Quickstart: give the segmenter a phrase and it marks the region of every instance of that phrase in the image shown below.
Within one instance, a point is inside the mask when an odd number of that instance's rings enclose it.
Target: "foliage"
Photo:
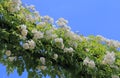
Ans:
[[[24,6],[20,0],[0,0],[0,53],[0,63],[4,64],[5,65],[7,69],[7,73],[9,74],[15,70],[17,70],[18,74],[21,75],[26,69],[28,73],[28,78],[42,78],[40,77],[49,75],[52,78],[58,77],[61,78],[114,78],[119,78],[120,74],[120,50],[119,52],[120,46],[120,42],[113,40],[107,39],[99,35],[95,36],[89,35],[91,36],[86,37],[78,34],[71,31],[69,26],[67,26],[68,21],[63,18],[59,18],[56,22],[55,26],[52,18],[48,16],[40,16],[39,12],[35,9],[33,5],[29,6]]]

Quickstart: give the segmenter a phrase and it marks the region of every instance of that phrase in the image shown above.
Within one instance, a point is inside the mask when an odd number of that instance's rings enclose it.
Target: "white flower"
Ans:
[[[95,64],[93,60],[91,60],[87,57],[86,57],[83,62],[83,65],[85,65],[91,68],[94,68],[95,66]]]
[[[27,26],[25,25],[21,25],[20,24],[21,30],[26,30]]]
[[[28,30],[25,30],[25,29],[21,31],[21,35],[24,37],[26,37],[28,32]]]
[[[40,57],[40,61],[44,66],[45,64],[45,58],[44,57]]]
[[[59,18],[56,22],[58,26],[63,27],[65,27],[68,22],[68,21],[63,18]]]
[[[11,1],[17,4],[21,4],[22,3],[21,0],[13,0]]]
[[[108,52],[107,50],[107,53],[104,58],[103,63],[104,64],[110,64],[110,65],[114,63],[115,61],[115,53],[113,52]]]
[[[39,11],[34,11],[35,18],[36,17],[40,17]]]
[[[83,62],[83,65],[88,65],[88,64],[90,60],[88,57],[86,57]]]
[[[35,11],[35,6],[33,5],[29,5],[31,6],[27,6],[27,8],[32,10]]]
[[[34,41],[33,40],[29,40],[28,42],[29,46],[30,49],[34,49],[36,45]]]
[[[118,78],[120,77],[116,75],[112,75],[112,78]]]
[[[10,3],[10,4],[8,8],[9,11],[12,12],[18,12],[20,9],[21,4],[22,4],[21,0],[12,0]]]
[[[55,34],[53,34],[53,30],[47,30],[45,34],[45,38],[48,39],[54,39],[58,36]]]
[[[5,54],[7,55],[5,56],[10,56],[11,55],[11,51],[9,50],[7,50]]]
[[[29,44],[28,43],[24,43],[23,46],[24,49],[29,49]]]
[[[87,48],[84,50],[87,52],[91,51]]]
[[[36,30],[32,30],[32,32],[34,35],[33,39],[34,38],[35,39],[39,39],[43,38],[44,34],[41,32]]]
[[[55,42],[63,43],[63,39],[61,38],[57,38],[56,37]]]
[[[53,59],[57,60],[58,56],[58,54],[54,54],[54,55]]]
[[[64,48],[64,52],[72,53],[74,51],[72,47],[68,48]]]
[[[25,36],[26,38],[28,31],[26,28],[27,28],[26,25],[20,25],[21,30],[21,34],[24,38]]]
[[[98,39],[99,37],[101,41],[106,42],[107,45],[110,46],[114,46],[115,48],[119,48],[120,46],[120,42],[115,40],[109,39],[106,38],[100,35],[97,35]]]
[[[28,40],[27,42],[23,44],[23,48],[26,49],[34,49],[36,45],[34,41],[32,40]]]
[[[50,17],[48,15],[41,17],[41,18],[43,22],[47,22],[51,24],[54,22],[54,19]]]
[[[73,40],[82,40],[80,36],[71,31],[67,31],[65,34],[65,37],[68,37]]]
[[[8,58],[10,62],[11,60],[11,62],[15,60],[17,58],[15,57],[10,57]]]
[[[33,22],[31,23],[35,22],[35,20],[33,16],[34,15],[29,14],[25,14],[26,19],[25,17],[26,21]]]
[[[63,39],[61,38],[57,38],[53,41],[55,41],[57,47],[61,48],[62,50],[64,48]]]
[[[88,64],[88,67],[93,68],[95,67],[95,64],[93,60],[90,60]]]
[[[40,27],[46,25],[46,23],[45,22],[41,22],[37,24],[37,27]]]

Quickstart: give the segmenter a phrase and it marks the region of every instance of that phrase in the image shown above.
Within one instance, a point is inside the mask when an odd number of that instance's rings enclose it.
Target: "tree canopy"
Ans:
[[[9,74],[15,70],[17,70],[18,74],[21,75],[26,70],[28,73],[28,78],[42,78],[42,76],[46,76],[47,75],[53,78],[57,77],[62,78],[119,78],[120,74],[120,42],[115,40],[109,39],[106,38],[100,35],[95,36],[91,35],[87,37],[84,36],[79,34],[72,31],[68,25],[67,26],[68,22],[65,18],[59,18],[54,24],[54,19],[48,16],[40,16],[39,12],[35,9],[33,5],[30,5],[30,6],[22,4],[21,0],[0,0],[0,63],[6,66],[6,70],[8,74]]]

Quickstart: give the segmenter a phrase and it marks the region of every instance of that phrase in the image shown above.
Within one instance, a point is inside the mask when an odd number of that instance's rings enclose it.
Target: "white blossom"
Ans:
[[[93,60],[91,60],[87,57],[86,57],[83,62],[83,65],[85,65],[91,68],[94,68],[95,66],[95,64]]]
[[[65,27],[68,22],[68,21],[63,18],[59,18],[56,22],[57,25],[61,27]]]
[[[12,12],[18,12],[20,9],[21,4],[22,4],[21,0],[11,0],[10,5],[8,8],[9,11]]]
[[[40,31],[34,30],[32,32],[34,35],[33,39],[39,39],[43,38],[44,35],[45,34]]]
[[[108,52],[107,50],[107,53],[104,57],[103,64],[110,64],[110,65],[114,63],[115,61],[115,53],[113,52]]]
[[[8,50],[5,52],[6,56],[10,56],[11,55],[11,51],[9,50]]]
[[[27,42],[23,44],[23,48],[26,49],[34,49],[36,45],[34,41],[32,40],[28,40]]]
[[[100,35],[97,35],[98,39],[99,37],[101,41],[106,42],[107,45],[110,46],[114,46],[115,48],[119,48],[120,46],[120,42],[116,40],[108,39]]]
[[[27,26],[23,24],[24,25],[20,25],[21,29],[22,30],[26,30]]]
[[[27,36],[28,30],[22,30],[21,33],[22,36],[25,37]]]
[[[58,54],[54,54],[54,55],[53,59],[57,60],[58,56]]]
[[[72,47],[68,48],[64,48],[64,52],[66,53],[69,52],[67,53],[72,53],[74,51]]]
[[[23,46],[24,49],[29,49],[29,44],[28,43],[24,43]]]
[[[23,24],[24,25],[20,25],[21,30],[21,34],[24,39],[26,37],[28,32],[27,27],[27,26]]]
[[[35,6],[33,5],[28,6],[26,5],[28,9],[35,11]]]
[[[39,11],[34,11],[34,16],[36,17],[40,17]]]
[[[55,20],[47,15],[40,18],[43,20],[41,21],[46,22],[52,24],[54,21]]]
[[[40,61],[44,66],[45,64],[45,58],[44,57],[40,57]]]
[[[34,49],[36,45],[34,41],[33,40],[29,40],[28,42],[29,46],[30,49]]]
[[[90,60],[88,57],[86,57],[83,62],[83,65],[88,65],[88,64]]]
[[[95,64],[93,60],[90,60],[88,64],[88,67],[94,68],[95,66]]]
[[[63,39],[61,38],[57,38],[56,37],[55,42],[63,43]]]
[[[112,75],[112,78],[118,78],[120,77],[116,75]]]
[[[54,40],[57,46],[62,49],[64,48],[63,39],[61,38],[55,38],[55,40]]]
[[[15,56],[7,58],[10,60],[8,61],[12,61],[11,62],[15,60],[17,58]]]
[[[84,50],[87,52],[91,51],[87,48]]]
[[[46,23],[45,22],[41,22],[36,25],[39,27],[46,25]]]
[[[65,37],[68,37],[72,40],[79,40],[80,41],[81,40],[82,42],[82,38],[78,35],[71,31],[67,31],[65,34]]]
[[[53,30],[47,30],[45,33],[45,38],[48,39],[54,39],[58,36],[55,34],[53,34]]]
[[[11,1],[17,4],[21,4],[22,3],[21,0],[13,0]]]
[[[26,20],[32,22],[32,23],[36,21],[35,20],[33,16],[34,15],[29,14],[25,14]]]

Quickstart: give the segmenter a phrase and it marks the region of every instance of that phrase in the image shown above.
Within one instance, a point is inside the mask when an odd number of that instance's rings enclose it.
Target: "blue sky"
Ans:
[[[69,22],[69,24],[67,25],[71,26],[72,30],[75,31],[79,31],[81,35],[82,34],[86,36],[89,35],[95,35],[99,34],[111,39],[119,40],[120,42],[120,0],[22,0],[24,4],[31,4],[35,5],[37,9],[43,17],[43,15],[48,15],[52,17],[56,20],[61,17],[62,17],[68,20]],[[2,65],[0,65],[0,70],[2,70],[0,74],[0,77],[2,78],[25,78],[27,77],[27,73],[25,73],[20,77],[17,75],[16,71],[8,77],[6,74],[5,67]]]

